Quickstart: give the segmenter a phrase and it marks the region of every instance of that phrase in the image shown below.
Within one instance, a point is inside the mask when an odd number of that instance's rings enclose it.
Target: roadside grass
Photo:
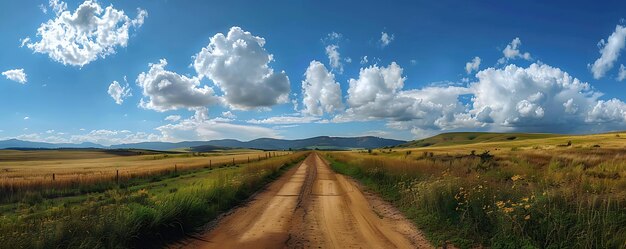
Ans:
[[[482,246],[493,248],[626,248],[626,142],[614,134],[578,137],[568,145],[567,137],[431,148],[376,150],[371,153],[361,152],[326,152],[326,156],[335,171],[354,177],[395,205],[421,228],[435,245],[451,244],[463,248]]]
[[[215,168],[230,165],[262,160],[276,156],[289,154],[289,152],[263,152],[250,150],[246,151],[239,150],[208,153],[181,153],[167,154],[163,152],[130,150],[96,150],[45,150],[41,151],[0,151],[0,203],[6,203],[24,201],[34,201],[44,198],[64,197],[96,192],[102,192],[119,186],[133,185],[148,179],[157,180],[161,178],[166,178],[179,173],[207,168]]]
[[[136,248],[157,247],[194,231],[223,212],[242,202],[252,194],[277,177],[289,167],[303,160],[307,153],[300,152],[256,162],[232,165],[211,169],[200,168],[151,178],[135,179],[135,184],[123,185],[100,192],[57,198],[32,197],[30,204],[27,200],[0,205],[0,248]]]

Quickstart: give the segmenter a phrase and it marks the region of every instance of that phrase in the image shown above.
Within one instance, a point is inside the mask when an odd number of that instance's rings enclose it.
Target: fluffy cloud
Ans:
[[[156,134],[141,132],[133,132],[126,130],[113,130],[101,129],[99,130],[93,130],[87,133],[88,134],[71,135],[67,142],[73,143],[77,143],[90,142],[99,144],[107,146],[115,144],[132,143],[145,142],[160,141],[161,137]]]
[[[619,25],[617,25],[614,32],[608,37],[607,42],[603,39],[597,44],[600,49],[601,56],[593,64],[589,65],[595,79],[599,79],[603,77],[606,73],[608,71],[612,69],[615,61],[617,60],[620,54],[626,43],[626,27]]]
[[[247,123],[258,124],[293,124],[310,123],[315,122],[320,120],[320,118],[311,116],[275,116],[277,117],[272,117],[265,119],[257,120],[259,119],[252,119],[247,121]]]
[[[276,104],[289,102],[290,82],[285,72],[276,73],[268,64],[273,60],[273,56],[264,49],[265,39],[251,34],[238,27],[232,27],[226,36],[220,32],[210,39],[209,45],[196,54],[193,65],[200,78],[206,77],[212,80],[221,90],[224,94],[224,100],[232,107],[238,109],[251,109],[261,107],[269,107]]]
[[[208,109],[204,107],[194,108],[194,115],[186,119],[182,119],[177,115],[168,116],[165,120],[173,122],[172,123],[154,128],[157,132],[153,133],[141,132],[133,132],[126,130],[110,130],[106,129],[92,130],[85,133],[72,135],[58,132],[48,132],[25,134],[16,137],[19,139],[34,141],[60,143],[73,143],[92,142],[107,146],[115,144],[144,142],[161,141],[175,142],[220,139],[232,139],[249,140],[261,137],[282,138],[274,129],[251,125],[233,124],[223,118],[217,118],[209,119],[208,113]]]
[[[380,41],[382,47],[385,47],[389,45],[395,38],[396,37],[392,34],[390,35],[385,32],[381,32],[381,36]]]
[[[130,96],[132,96],[131,91],[131,90],[128,84],[125,85],[127,86],[122,86],[116,81],[114,81],[109,85],[108,90],[108,94],[114,99],[116,104],[120,105],[123,103],[124,99]]]
[[[236,117],[237,116],[230,111],[224,111],[226,112],[222,112],[222,116],[225,118],[231,119],[235,119]]]
[[[306,114],[315,115],[323,115],[324,112],[331,113],[343,109],[343,103],[342,105],[340,84],[335,81],[335,77],[333,73],[329,72],[323,64],[317,61],[311,61],[311,62],[305,73],[305,79],[302,83],[303,99],[303,103],[304,109],[301,111]]]
[[[588,83],[582,82],[560,69],[536,62],[525,68],[510,64],[503,68],[489,68],[476,73],[477,81],[465,86],[432,86],[411,90],[403,89],[405,79],[402,75],[402,68],[393,62],[387,67],[372,66],[361,69],[358,79],[351,79],[347,99],[348,109],[334,118],[334,122],[374,120],[386,120],[389,128],[400,130],[412,130],[417,135],[431,134],[436,131],[462,129],[502,131],[553,132],[603,131],[623,127],[626,123],[626,103],[617,99],[599,100],[603,93],[595,91]]]
[[[502,69],[490,68],[477,73],[478,82],[471,86],[474,94],[473,109],[470,113],[477,114],[482,111],[488,110],[482,113],[483,117],[488,117],[493,120],[495,126],[508,127],[525,130],[552,130],[558,126],[563,129],[567,126],[572,129],[584,122],[590,106],[593,106],[600,94],[593,91],[588,83],[582,82],[557,68],[542,64],[533,64],[526,68],[510,65]]]
[[[342,61],[344,61],[347,63],[352,63],[352,58],[348,57],[342,59],[341,55],[339,51],[340,46],[337,44],[342,40],[343,36],[341,33],[331,32],[326,37],[321,39],[324,44],[326,45],[325,49],[325,53],[329,60],[328,64],[334,72],[342,74],[344,69]]]
[[[593,106],[589,112],[585,121],[590,123],[601,124],[607,123],[610,124],[621,124],[620,129],[626,120],[626,103],[616,99],[611,99],[607,101],[600,100]]]
[[[56,14],[57,16],[61,13],[67,9],[67,5],[65,2],[57,0],[50,0],[49,3],[50,6]]]
[[[368,61],[368,56],[363,56],[360,61],[360,64],[367,64],[369,60]]]
[[[333,32],[332,32],[328,34],[327,35],[324,39],[322,39],[323,42],[332,41],[340,40],[343,36],[341,33]]]
[[[375,65],[365,68],[361,68],[358,79],[349,79],[348,102],[352,107],[360,107],[374,102],[388,100],[392,98],[404,85],[405,78],[401,76],[403,69],[393,61],[388,67],[379,67]]]
[[[197,108],[195,114],[190,118],[181,120],[179,123],[166,125],[155,128],[161,132],[161,140],[166,141],[185,141],[201,140],[224,139],[232,139],[249,140],[261,137],[281,138],[275,130],[258,126],[242,125],[223,122],[218,119],[208,119],[207,108]]]
[[[37,36],[41,37],[41,41],[25,43],[27,47],[38,53],[48,54],[50,58],[65,65],[77,66],[81,67],[95,60],[99,57],[103,58],[110,54],[114,54],[117,47],[126,47],[128,42],[130,28],[137,28],[142,25],[147,14],[145,10],[139,9],[136,19],[129,18],[122,10],[118,10],[110,6],[103,8],[95,1],[88,0],[81,4],[73,13],[67,10],[67,3],[52,0],[50,5],[56,14],[55,18],[41,24],[37,31]]]
[[[160,135],[142,132],[133,132],[126,130],[114,130],[100,129],[98,130],[93,130],[87,133],[70,135],[60,132],[55,132],[52,130],[40,133],[34,133],[18,135],[16,138],[22,140],[53,143],[79,143],[88,142],[95,143],[107,146],[115,144],[144,142],[155,141],[160,141]]]
[[[403,90],[405,79],[402,75],[403,69],[393,61],[388,67],[371,66],[360,70],[359,79],[349,79],[349,85],[347,102],[349,106],[345,113],[336,116],[332,121],[339,122],[358,120],[369,120],[384,119],[393,122],[392,126],[410,128],[409,126],[417,125],[427,127],[455,125],[452,121],[455,112],[463,111],[463,106],[458,100],[458,96],[470,92],[467,88],[451,86],[439,87],[427,87],[422,89],[408,90]]]
[[[625,67],[622,63],[620,66],[618,75],[617,80],[620,81],[624,81],[622,80],[626,79],[626,65]]]
[[[164,120],[172,122],[176,122],[180,120],[181,118],[181,116],[179,115],[170,115],[168,116],[164,119]]]
[[[498,62],[501,64],[503,64],[510,60],[518,58],[522,58],[526,60],[531,60],[532,58],[529,52],[521,52],[519,48],[521,46],[521,42],[520,38],[516,37],[508,44],[502,52],[503,52],[504,57],[499,59]]]
[[[481,62],[481,58],[476,56],[471,61],[466,63],[465,68],[465,69],[468,75],[474,71],[478,71]]]
[[[200,79],[196,77],[189,78],[189,77],[165,70],[167,63],[166,59],[161,59],[159,63],[153,64],[149,64],[150,68],[148,72],[142,72],[138,77],[136,82],[143,90],[143,96],[148,97],[147,101],[142,98],[140,105],[141,107],[158,111],[175,110],[181,108],[192,108],[201,107],[219,102],[219,98],[215,96],[212,88],[207,86],[200,86]]]
[[[4,72],[0,73],[4,76],[9,80],[11,80],[19,83],[24,84],[27,82],[27,76],[23,69],[11,69],[13,70],[8,70]]]
[[[329,65],[339,73],[343,73],[343,65],[341,61],[341,57],[339,51],[338,52],[339,46],[335,44],[331,44],[331,45],[326,46],[325,50],[326,54],[328,57],[329,61]]]
[[[46,5],[40,4],[38,6],[41,11],[43,12],[41,13],[47,14],[47,8],[44,6]]]

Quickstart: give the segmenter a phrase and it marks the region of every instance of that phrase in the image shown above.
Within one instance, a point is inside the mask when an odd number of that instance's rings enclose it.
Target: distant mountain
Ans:
[[[188,148],[197,146],[201,146],[206,144],[206,142],[198,141],[187,141],[183,142],[174,143],[170,142],[145,142],[125,144],[113,145],[109,146],[109,148],[114,149],[130,149],[128,148],[137,149],[158,150],[162,151],[169,150],[184,148]]]
[[[104,146],[98,144],[86,142],[78,144],[66,143],[54,143],[36,142],[26,141],[15,139],[11,139],[5,140],[0,141],[0,149],[13,148],[39,148],[43,149],[62,148],[104,148]]]
[[[323,149],[344,149],[363,148],[367,149],[393,146],[404,143],[404,141],[369,136],[363,137],[338,137],[320,136],[311,138],[294,140],[287,140],[266,138],[262,138],[249,141],[246,147],[251,148],[274,149],[281,149],[285,150],[290,148],[295,149],[300,149],[305,148],[312,149],[316,148]]]
[[[444,133],[431,137],[423,139],[411,141],[397,146],[398,147],[420,147],[441,146],[466,144],[493,142],[514,141],[532,139],[548,138],[562,136],[558,134],[540,133],[504,133],[482,132],[452,132],[450,133]]]
[[[111,148],[130,148],[160,150],[170,150],[180,148],[191,148],[192,151],[202,151],[207,149],[224,148],[245,148],[269,150],[307,149],[342,149],[365,148],[365,149],[391,146],[395,146],[407,142],[405,141],[368,136],[364,137],[335,137],[321,136],[305,139],[291,140],[267,138],[261,138],[245,142],[230,139],[173,143],[161,142],[156,142],[129,144],[124,144],[111,146]]]
[[[40,148],[44,149],[59,148],[93,148],[116,149],[136,149],[157,150],[161,151],[188,148],[192,151],[210,151],[219,149],[236,148],[245,148],[269,150],[307,149],[347,149],[362,148],[366,149],[393,146],[405,143],[407,141],[388,139],[370,136],[362,137],[335,137],[321,136],[312,138],[292,140],[265,138],[261,138],[245,142],[232,139],[228,139],[204,141],[189,141],[173,143],[169,142],[147,142],[123,144],[113,145],[108,147],[93,143],[71,144],[58,144],[38,142],[32,142],[13,139],[0,141],[0,149],[13,148]]]
[[[230,149],[230,147],[225,147],[210,145],[202,145],[200,146],[191,147],[189,150],[189,151],[194,152],[213,152],[223,150]]]

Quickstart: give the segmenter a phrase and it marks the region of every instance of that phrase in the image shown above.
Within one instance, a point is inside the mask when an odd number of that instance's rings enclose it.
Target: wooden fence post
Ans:
[[[235,158],[233,156],[232,163],[234,166],[235,164]]]
[[[52,180],[55,181],[55,173],[53,173],[52,176]]]
[[[116,170],[116,184],[119,184],[119,170]]]
[[[175,164],[174,171],[175,175],[177,172],[177,164]]]
[[[213,161],[209,160],[209,169],[212,169],[212,162]]]

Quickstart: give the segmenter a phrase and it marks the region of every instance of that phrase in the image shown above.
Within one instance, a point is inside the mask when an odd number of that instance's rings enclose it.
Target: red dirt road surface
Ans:
[[[309,157],[297,167],[292,169],[256,196],[246,205],[236,209],[224,217],[211,229],[171,247],[178,248],[216,248],[225,249],[234,248],[238,249],[257,248],[433,248],[420,232],[392,206],[374,195],[362,192],[361,187],[354,181],[332,171],[326,162],[316,153],[311,153]]]

